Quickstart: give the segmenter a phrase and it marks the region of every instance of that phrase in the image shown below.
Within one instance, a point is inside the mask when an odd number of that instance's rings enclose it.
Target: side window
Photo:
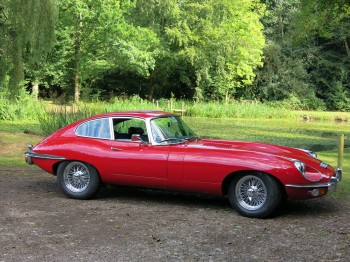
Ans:
[[[113,126],[115,138],[117,140],[131,140],[131,136],[134,134],[139,134],[142,140],[147,141],[148,143],[148,138],[146,125],[145,121],[144,121],[140,119],[135,119],[131,118],[133,119],[113,119]]]
[[[108,118],[100,118],[102,119],[91,120],[80,124],[76,130],[76,135],[80,136],[96,138],[111,139],[111,135],[110,131],[109,120]]]

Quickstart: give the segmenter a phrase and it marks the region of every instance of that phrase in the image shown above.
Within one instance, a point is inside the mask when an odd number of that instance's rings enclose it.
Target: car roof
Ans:
[[[94,118],[111,117],[134,117],[147,118],[151,118],[167,116],[176,116],[176,114],[169,113],[164,111],[154,110],[139,110],[137,111],[128,111],[116,112],[112,112],[96,115],[92,116],[89,118],[88,119]]]

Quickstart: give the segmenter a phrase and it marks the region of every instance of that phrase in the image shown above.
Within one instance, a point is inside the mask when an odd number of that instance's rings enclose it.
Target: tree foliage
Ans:
[[[133,6],[132,1],[101,0],[97,1],[89,0],[67,0],[61,1],[60,8],[60,17],[59,26],[57,32],[58,39],[56,43],[53,64],[53,71],[52,75],[56,84],[63,86],[68,93],[72,91],[74,86],[75,94],[75,101],[78,102],[81,84],[92,85],[97,80],[101,78],[108,73],[120,70],[125,71],[131,71],[138,75],[145,77],[149,76],[149,71],[153,68],[155,63],[154,58],[157,47],[157,40],[153,32],[145,28],[138,28],[129,23],[125,20],[125,16]]]
[[[143,26],[154,28],[163,46],[162,52],[159,56],[157,66],[161,66],[164,70],[155,69],[150,79],[160,79],[165,82],[158,82],[158,89],[166,89],[169,82],[176,81],[187,89],[192,90],[191,94],[199,98],[209,94],[216,98],[233,94],[236,88],[252,83],[255,75],[254,70],[257,66],[261,65],[262,49],[264,45],[263,27],[259,20],[264,13],[264,6],[253,0],[246,0],[237,2],[228,0],[182,1],[169,0],[165,1],[158,1],[154,0],[149,3],[138,1],[136,12],[140,18],[136,21]],[[154,86],[149,93],[152,98],[154,94]]]
[[[347,110],[349,85],[349,58],[347,50],[348,37],[349,5],[343,1],[294,0],[285,1],[281,0],[266,1],[268,15],[264,18],[265,32],[268,40],[264,50],[264,67],[258,71],[253,90],[255,96],[263,100],[279,100],[297,98],[303,105],[304,109],[322,109],[326,106],[333,110]]]
[[[277,101],[284,100],[303,109],[316,109],[349,110],[350,93],[350,3],[341,0],[148,0],[3,0],[0,4],[0,75],[1,91],[16,96],[21,79],[26,79],[35,94],[38,86],[46,86],[47,90],[58,90],[67,99],[78,102],[81,95],[85,99],[106,99],[116,96],[131,96],[135,94],[149,99],[167,97],[185,98],[199,100],[255,99],[262,101]]]
[[[24,77],[24,65],[33,66],[43,60],[50,49],[54,39],[54,28],[57,11],[55,0],[30,0],[26,1],[16,0],[3,0],[0,4],[0,84],[4,83],[5,77],[9,75],[8,90],[13,99],[18,93],[20,82]]]

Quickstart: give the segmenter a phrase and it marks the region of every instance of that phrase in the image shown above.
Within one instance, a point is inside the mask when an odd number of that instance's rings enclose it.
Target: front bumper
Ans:
[[[287,184],[286,187],[295,188],[306,188],[313,189],[322,188],[335,189],[338,182],[341,181],[342,177],[342,171],[339,167],[336,171],[336,172],[327,183],[312,184],[304,185],[291,184]]]
[[[32,160],[34,158],[46,159],[59,160],[63,160],[67,159],[65,157],[52,155],[47,154],[43,154],[37,153],[32,151],[33,147],[34,146],[30,145],[28,146],[28,150],[29,151],[25,152],[25,160],[27,164],[32,165],[34,164]]]

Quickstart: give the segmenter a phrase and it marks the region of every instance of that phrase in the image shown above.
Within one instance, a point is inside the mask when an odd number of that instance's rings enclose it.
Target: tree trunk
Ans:
[[[79,16],[79,23],[76,32],[74,48],[75,46],[75,65],[74,84],[74,101],[77,105],[79,101],[80,90],[80,86],[81,66],[81,35],[83,23],[82,22],[82,13],[80,13]]]
[[[155,89],[155,85],[153,80],[154,78],[153,79],[153,75],[152,73],[149,79],[149,85],[148,94],[148,98],[149,100],[153,99],[153,97]]]
[[[38,99],[39,91],[39,80],[35,78],[33,82],[32,93],[32,97],[36,100]]]
[[[229,88],[226,88],[225,97],[225,104],[228,104],[229,98]]]
[[[350,58],[350,51],[349,47],[348,40],[346,37],[344,41],[345,45],[346,51],[348,57]]]
[[[17,36],[13,36],[13,48],[12,63],[13,65],[9,75],[10,75],[9,85],[10,93],[10,100],[15,101],[19,93],[20,85],[22,79],[24,79],[24,74],[23,61],[22,54],[21,45]]]

